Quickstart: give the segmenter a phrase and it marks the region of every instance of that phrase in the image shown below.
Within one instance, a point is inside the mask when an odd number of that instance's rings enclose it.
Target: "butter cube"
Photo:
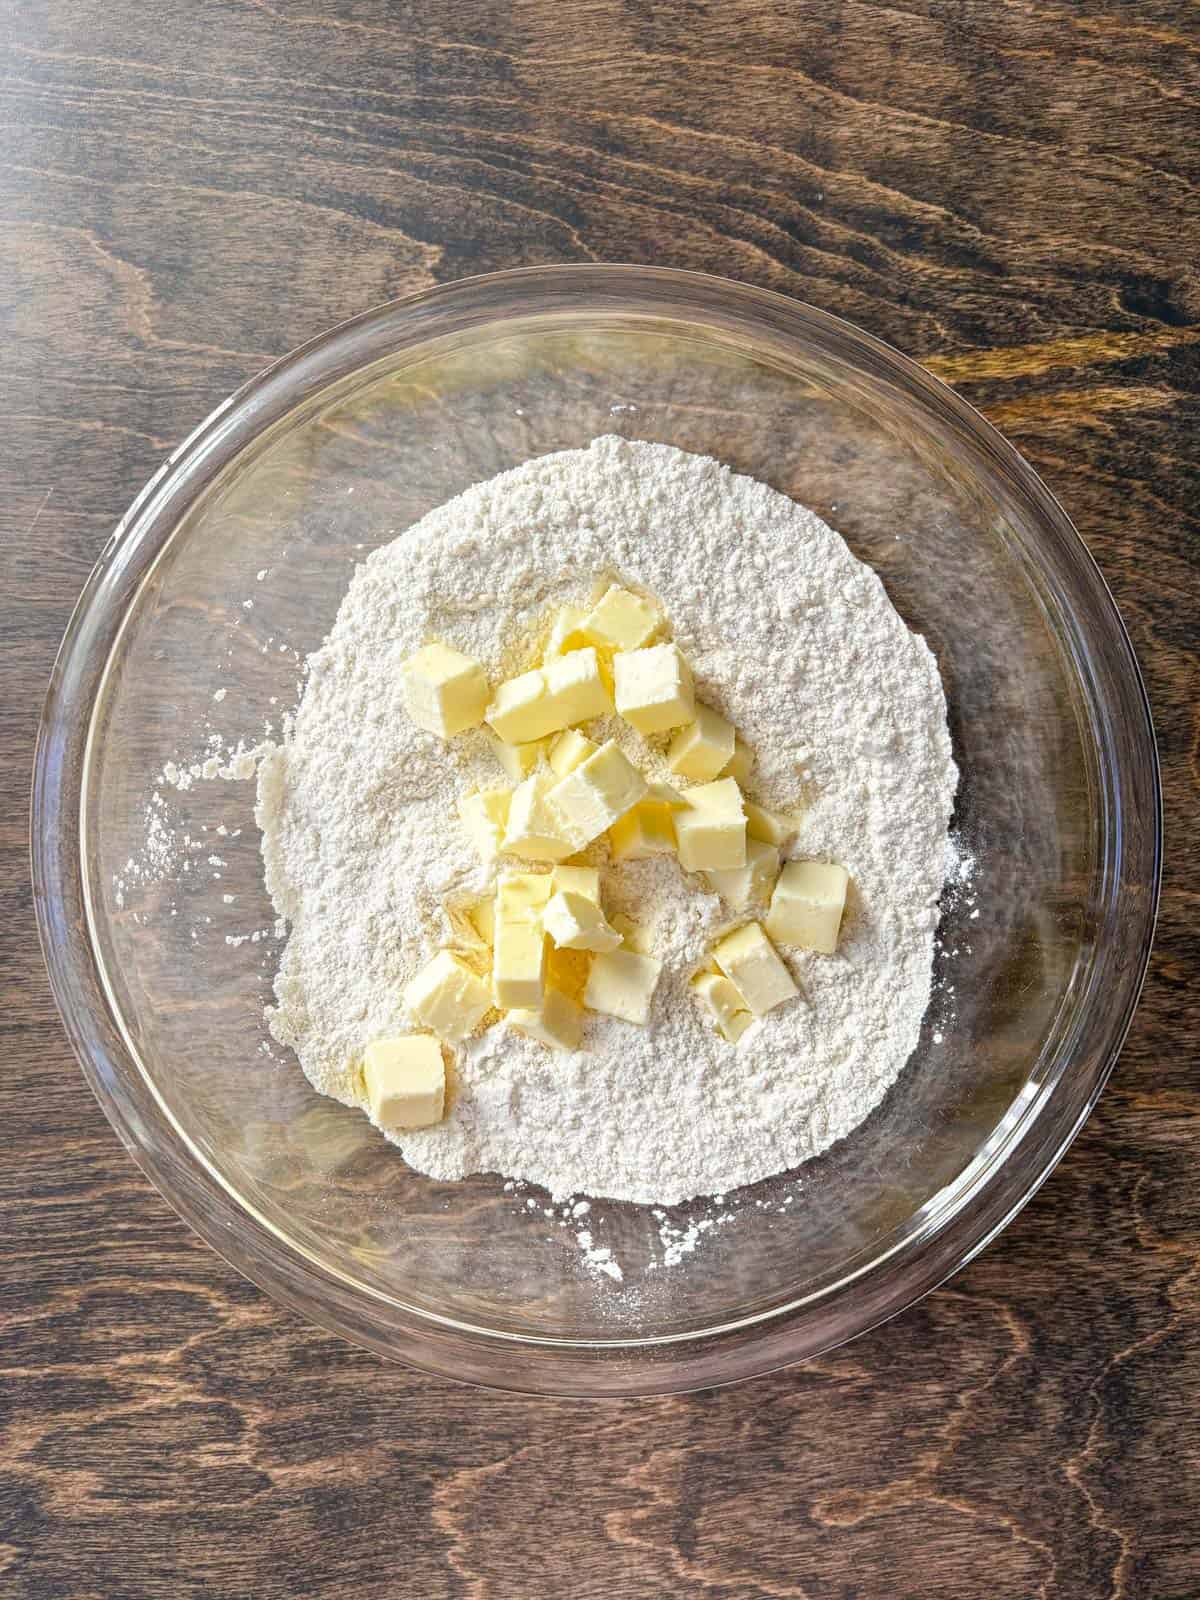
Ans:
[[[558,777],[565,777],[597,750],[599,746],[576,729],[568,729],[560,734],[551,744],[548,758],[551,769]]]
[[[728,978],[717,972],[703,972],[691,980],[691,987],[706,1011],[717,1030],[728,1042],[735,1043],[753,1023],[754,1018],[740,992]]]
[[[550,742],[549,738],[530,741],[522,744],[508,744],[489,732],[487,736],[489,744],[502,768],[515,784],[535,770],[541,759],[549,754]]]
[[[404,993],[405,1005],[418,1021],[447,1041],[459,1042],[471,1033],[493,1002],[488,986],[461,958],[447,950],[441,950],[408,984]]]
[[[799,824],[797,819],[770,811],[747,800],[745,806],[748,836],[780,847],[798,832]]]
[[[546,941],[540,924],[528,921],[509,920],[502,916],[496,921],[492,971],[492,982],[495,1004],[502,1009],[536,1009],[541,1005],[544,989],[546,962]]]
[[[495,859],[504,846],[504,841],[510,810],[512,791],[507,789],[471,792],[459,798],[458,807],[461,820],[482,861],[486,863]]]
[[[409,714],[417,725],[445,739],[477,725],[483,720],[489,693],[486,676],[481,666],[471,658],[444,644],[433,643],[424,647],[403,663],[401,668],[405,700]]]
[[[543,670],[549,699],[557,720],[555,726],[561,728],[613,713],[613,703],[603,679],[597,654],[593,647],[589,646],[547,662]]]
[[[657,609],[647,600],[617,585],[612,585],[603,597],[588,614],[580,626],[582,632],[591,643],[615,651],[630,651],[636,649],[652,637],[661,624],[661,617]]]
[[[553,774],[537,772],[529,776],[513,791],[502,846],[503,850],[531,860],[559,861],[573,854],[575,847],[564,836],[557,814],[549,807],[547,798],[555,783]]]
[[[624,947],[639,954],[648,955],[652,954],[652,942],[649,930],[637,924],[625,913],[614,913],[609,917],[610,925],[621,934]]]
[[[499,684],[485,713],[487,722],[500,740],[513,745],[540,740],[563,726],[549,694],[545,676],[541,669],[537,668]]]
[[[526,922],[539,925],[545,907],[555,890],[555,881],[552,873],[503,873],[498,881],[495,899],[495,921]]]
[[[647,786],[642,776],[613,741],[608,741],[571,773],[557,782],[548,792],[547,803],[552,815],[558,817],[560,834],[569,840],[572,847],[564,855],[583,848],[645,796]]]
[[[569,891],[579,894],[592,901],[598,907],[601,903],[600,872],[599,868],[561,865],[553,869],[553,880],[555,891]]]
[[[779,875],[780,861],[778,849],[759,840],[748,838],[746,848],[746,863],[744,867],[705,872],[704,876],[714,892],[720,895],[732,909],[739,910],[767,900]]]
[[[609,840],[613,861],[648,858],[655,855],[675,853],[676,847],[676,835],[672,809],[668,805],[647,800],[635,806],[609,828]]]
[[[616,654],[613,660],[616,708],[621,716],[642,734],[664,731],[690,722],[694,715],[694,692],[691,668],[674,644],[664,644]]]
[[[552,897],[545,910],[543,922],[546,931],[558,948],[600,952],[616,950],[622,942],[620,933],[610,926],[597,903],[570,890],[561,890]]]
[[[547,987],[540,1007],[536,1009],[517,1009],[508,1013],[507,1023],[518,1031],[550,1048],[568,1052],[578,1050],[581,1038],[583,1017],[582,1009],[574,1000],[557,988]]]
[[[661,963],[655,958],[622,948],[593,957],[584,996],[584,1004],[590,1010],[620,1018],[633,1023],[645,1024],[648,1018],[651,1000],[661,971]]]
[[[723,779],[687,790],[688,808],[674,813],[680,863],[689,871],[730,869],[744,866],[746,862],[746,820],[740,791],[735,780]]]
[[[384,1129],[414,1129],[434,1125],[444,1117],[445,1069],[440,1043],[428,1034],[375,1040],[365,1048],[363,1062],[363,1075],[371,1121]]]
[[[770,935],[780,942],[831,955],[836,950],[849,877],[844,866],[813,861],[795,861],[785,866],[775,888],[766,922]]]
[[[725,936],[712,951],[716,964],[742,995],[747,1005],[756,1017],[762,1017],[774,1008],[797,995],[799,991],[786,967],[759,924],[751,923]]]
[[[734,751],[732,757],[719,775],[725,777],[732,777],[744,788],[754,765],[753,751],[740,737],[735,735]]]
[[[733,759],[735,747],[735,733],[732,725],[711,708],[697,703],[695,707],[695,720],[676,735],[667,752],[668,765],[674,774],[703,782],[715,780]]]
[[[557,609],[552,622],[550,632],[543,654],[543,659],[547,661],[587,646],[588,641],[579,630],[586,614],[583,609],[573,605],[565,605]]]
[[[611,713],[613,708],[594,647],[587,647],[549,660],[543,668],[536,668],[500,684],[486,710],[486,719],[495,734],[506,744],[515,745],[538,741],[575,723]]]

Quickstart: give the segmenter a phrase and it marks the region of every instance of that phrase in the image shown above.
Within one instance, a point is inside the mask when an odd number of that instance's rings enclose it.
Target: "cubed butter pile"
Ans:
[[[640,931],[622,917],[610,923],[602,909],[600,869],[581,865],[560,865],[543,872],[503,872],[498,879],[486,925],[474,906],[468,918],[473,929],[490,931],[490,986],[465,958],[443,949],[413,981],[405,999],[417,1020],[452,1043],[467,1036],[491,1007],[505,1012],[510,1026],[553,1049],[578,1049],[582,1028],[582,1006],[566,988],[578,987],[585,1008],[644,1024],[661,965],[641,948]],[[580,982],[554,981],[577,972]],[[582,969],[569,963],[572,956],[587,963]]]
[[[747,841],[747,864],[741,870],[706,874],[713,888],[738,909],[771,896],[764,925],[753,921],[726,934],[711,951],[715,969],[695,976],[691,987],[718,1031],[734,1044],[754,1021],[799,994],[797,985],[775,948],[776,942],[826,954],[835,953],[850,875],[842,865],[813,861],[792,861],[780,868],[777,848],[757,838]]]
[[[781,861],[781,853],[799,829],[798,818],[765,809],[743,792],[754,768],[754,754],[728,718],[697,699],[692,671],[654,600],[612,583],[589,606],[562,605],[550,616],[538,664],[493,686],[479,663],[442,641],[428,642],[402,665],[404,697],[414,723],[444,740],[481,728],[506,782],[463,793],[458,817],[481,862],[497,871],[493,891],[447,911],[459,949],[440,949],[411,980],[402,998],[420,1033],[372,1040],[364,1052],[361,1079],[370,1116],[383,1128],[429,1127],[445,1114],[444,1044],[459,1045],[499,1010],[513,1029],[555,1051],[579,1049],[586,1009],[645,1026],[662,972],[649,931],[620,913],[604,914],[600,867],[571,860],[603,838],[612,864],[672,855],[736,913],[768,904],[764,921],[748,921],[724,934],[711,949],[712,966],[691,978],[690,990],[718,1033],[734,1045],[755,1022],[800,993],[777,944],[832,954],[836,947],[849,879],[844,867],[817,861]],[[644,736],[668,736],[661,762],[682,787],[646,772],[615,740],[590,738],[583,725],[615,714]],[[504,868],[505,857],[533,864],[533,871]]]
[[[699,973],[692,980],[693,991],[708,1014],[714,1026],[728,1042],[736,1044],[753,1022],[798,995],[799,991],[790,973],[759,923],[751,922],[722,937],[712,949],[713,969]]]

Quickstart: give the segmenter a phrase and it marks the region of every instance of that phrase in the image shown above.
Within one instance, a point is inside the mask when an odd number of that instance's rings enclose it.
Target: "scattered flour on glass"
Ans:
[[[259,760],[273,750],[274,746],[265,741],[249,749],[241,744],[232,750],[217,749],[204,760],[182,767],[173,762],[165,763],[162,773],[162,781],[177,790],[186,791],[197,781],[211,781],[218,778],[229,781],[245,781],[255,776]]]
[[[213,838],[238,839],[243,829],[197,824],[195,833],[177,823],[172,814],[169,799],[171,790],[186,795],[196,784],[217,780],[246,782],[255,779],[259,760],[275,747],[268,739],[248,748],[243,741],[228,747],[217,732],[211,732],[207,741],[207,754],[201,759],[185,763],[166,761],[142,812],[143,842],[139,851],[114,878],[113,890],[116,909],[123,910],[135,890],[173,880],[179,888],[195,888],[201,879],[219,881],[225,860],[213,854]],[[234,946],[272,936],[281,940],[287,930],[278,918],[272,927],[226,937],[226,943]],[[173,900],[168,910],[171,917],[179,915],[179,904]],[[191,934],[194,943],[199,937],[199,927],[193,923]],[[222,904],[232,904],[235,898],[223,893]],[[212,698],[219,701],[224,690]]]
[[[651,1213],[658,1225],[658,1235],[662,1251],[661,1265],[665,1267],[675,1266],[692,1254],[704,1236],[712,1230],[731,1220],[734,1213],[719,1209],[697,1218],[690,1219],[681,1225],[674,1224],[664,1211],[656,1209]],[[652,1271],[659,1263],[653,1259],[648,1265]],[[718,1195],[715,1199],[718,1206],[724,1197]]]
[[[608,903],[648,928],[663,969],[648,1028],[589,1014],[580,1053],[551,1053],[497,1023],[458,1051],[451,1113],[439,1127],[392,1136],[414,1168],[443,1180],[488,1171],[547,1188],[594,1271],[621,1272],[567,1198],[585,1194],[662,1205],[726,1192],[799,1165],[851,1131],[881,1099],[913,1051],[927,1007],[956,778],[935,658],[894,612],[880,581],[818,517],[762,484],[675,449],[605,437],[583,450],[542,457],[460,495],[360,564],[326,643],[309,658],[301,702],[278,743],[236,755],[258,771],[258,812],[267,887],[290,935],[279,962],[269,1026],[320,1092],[359,1105],[356,1061],[369,1038],[410,1027],[401,999],[406,980],[454,935],[446,907],[484,892],[491,880],[454,820],[461,791],[504,781],[479,731],[445,744],[412,725],[402,702],[400,662],[434,636],[482,660],[494,680],[531,664],[535,631],[554,603],[583,602],[615,576],[656,596],[695,672],[698,695],[736,723],[758,758],[748,791],[764,805],[803,809],[802,829],[788,853],[844,862],[854,885],[836,956],[783,951],[802,998],[755,1024],[736,1048],[719,1039],[693,1003],[686,982],[731,916],[721,901],[667,858],[614,866],[605,877]],[[663,1218],[663,1265],[683,1258],[725,1215],[719,1209],[679,1229]],[[662,774],[662,753],[615,719],[595,729]],[[180,786],[208,773],[204,764],[164,777]]]
[[[943,928],[976,922],[980,917],[979,894],[979,867],[977,857],[962,840],[951,834],[948,839],[940,908]],[[945,976],[935,988],[933,998],[931,1043],[936,1047],[944,1044],[957,1018],[956,985],[950,976]],[[934,953],[944,959],[947,973],[953,972],[948,962],[972,955],[974,951],[966,932],[952,938],[939,929],[934,938]]]

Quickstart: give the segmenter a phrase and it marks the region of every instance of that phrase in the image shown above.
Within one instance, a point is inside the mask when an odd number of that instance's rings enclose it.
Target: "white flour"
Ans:
[[[816,516],[760,483],[671,448],[603,437],[588,449],[543,457],[468,491],[368,558],[356,573],[325,645],[311,657],[304,695],[286,738],[260,763],[258,813],[268,889],[291,931],[277,974],[270,1027],[322,1093],[356,1104],[352,1063],[368,1038],[409,1027],[400,999],[405,982],[451,936],[443,902],[484,889],[489,879],[455,820],[461,790],[503,779],[479,732],[444,743],[414,727],[401,700],[399,663],[433,636],[478,657],[495,678],[528,665],[529,636],[553,603],[583,600],[614,576],[656,595],[694,669],[698,694],[735,723],[758,757],[748,791],[766,806],[805,807],[802,831],[788,854],[834,858],[849,867],[853,888],[836,957],[783,950],[803,997],[757,1024],[735,1049],[715,1035],[685,985],[728,915],[721,902],[664,857],[606,872],[607,905],[650,925],[663,972],[648,1028],[589,1014],[581,1053],[555,1054],[497,1025],[460,1052],[449,1120],[395,1140],[412,1166],[440,1179],[486,1170],[544,1185],[555,1196],[586,1194],[662,1204],[723,1192],[800,1164],[852,1130],[880,1100],[915,1048],[927,1000],[955,782],[940,676],[930,650],[902,624],[878,580]],[[646,763],[645,742],[616,721],[602,729]]]

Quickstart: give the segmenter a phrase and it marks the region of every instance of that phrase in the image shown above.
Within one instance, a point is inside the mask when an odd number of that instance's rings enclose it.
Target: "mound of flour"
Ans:
[[[833,858],[848,866],[853,884],[837,955],[782,951],[803,997],[757,1023],[736,1048],[720,1040],[688,994],[687,981],[729,914],[669,857],[622,865],[606,872],[606,904],[649,926],[663,971],[647,1028],[589,1014],[579,1054],[552,1053],[498,1024],[459,1051],[448,1121],[395,1139],[413,1167],[444,1180],[483,1170],[544,1185],[555,1197],[576,1193],[663,1204],[728,1190],[800,1164],[852,1130],[878,1103],[913,1051],[927,1004],[950,813],[957,780],[936,660],[895,614],[881,583],[815,515],[760,483],[673,448],[604,437],[585,449],[542,457],[467,491],[370,556],[357,570],[326,642],[309,660],[305,690],[287,737],[259,765],[258,811],[267,886],[289,928],[268,1023],[320,1092],[357,1104],[353,1063],[370,1037],[408,1028],[400,999],[407,979],[452,937],[444,907],[490,883],[455,818],[462,790],[503,780],[481,732],[444,743],[413,726],[402,704],[400,662],[433,636],[483,661],[494,680],[530,665],[531,637],[553,603],[583,602],[614,577],[655,594],[695,672],[697,694],[735,723],[758,757],[748,791],[765,805],[804,809],[802,830],[788,854]],[[615,721],[600,729],[651,768],[662,762],[631,729]]]

